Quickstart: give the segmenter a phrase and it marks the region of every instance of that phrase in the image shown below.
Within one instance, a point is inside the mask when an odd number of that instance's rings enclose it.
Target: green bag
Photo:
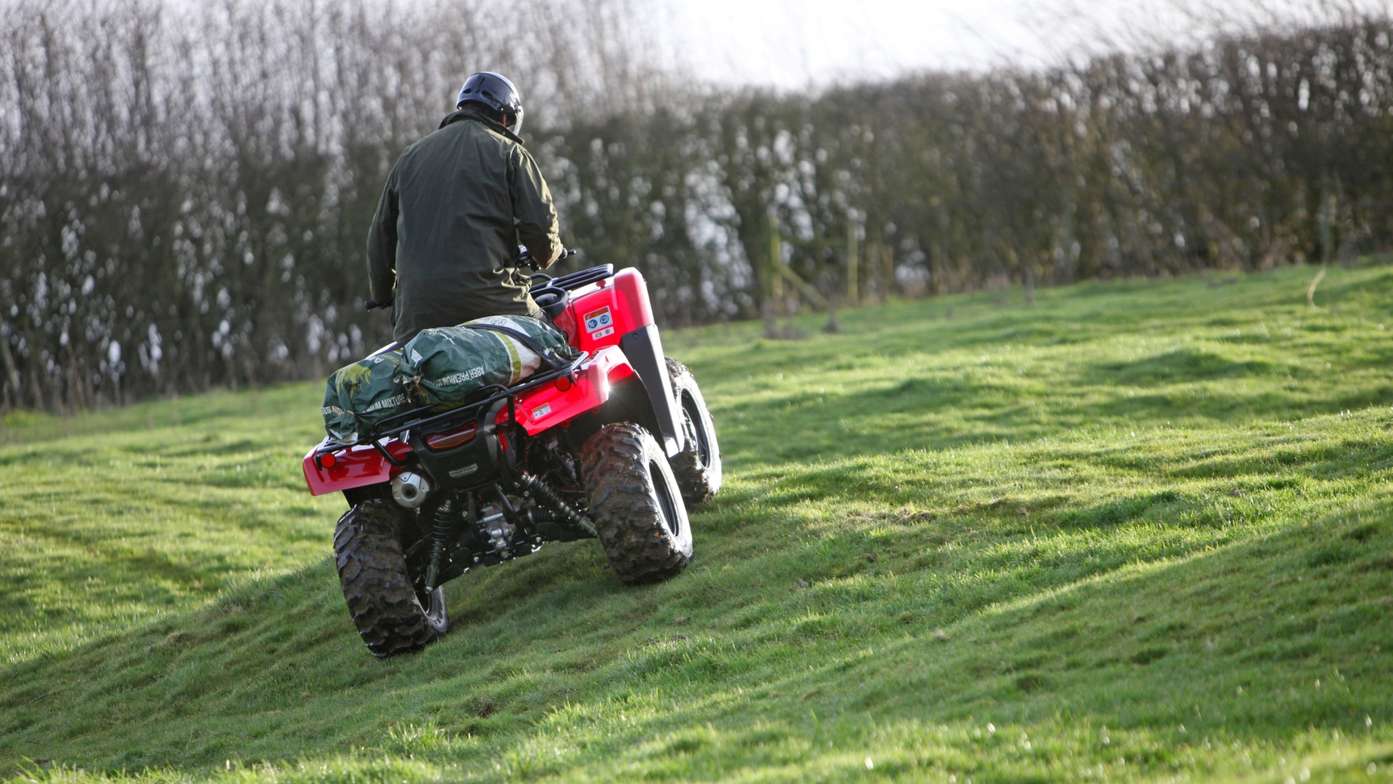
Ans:
[[[360,439],[360,427],[368,428],[394,415],[416,406],[407,393],[406,378],[402,371],[403,355],[402,350],[393,350],[371,356],[335,371],[329,378],[326,386],[322,411],[327,435],[341,443],[353,443]]]
[[[473,394],[490,385],[512,386],[536,372],[539,368],[570,360],[576,355],[560,332],[545,322],[525,316],[489,316],[455,326],[422,330],[403,347],[405,358],[403,366],[413,398],[422,404],[445,408],[461,405]]]

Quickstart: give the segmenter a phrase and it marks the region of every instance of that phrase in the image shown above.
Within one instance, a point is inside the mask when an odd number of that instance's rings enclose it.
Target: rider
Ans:
[[[391,170],[370,228],[367,244],[370,292],[372,303],[395,306],[394,339],[403,342],[425,328],[457,324],[478,317],[505,314],[539,316],[540,311],[528,295],[526,275],[514,267],[518,244],[523,246],[538,269],[547,267],[563,255],[556,210],[548,186],[519,136],[524,112],[520,95],[510,80],[492,71],[470,74],[459,93],[456,111],[445,117],[437,130],[408,147]]]

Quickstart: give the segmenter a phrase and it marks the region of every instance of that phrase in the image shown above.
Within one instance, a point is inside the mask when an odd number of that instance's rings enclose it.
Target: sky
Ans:
[[[983,68],[1006,63],[1036,65],[1095,49],[1136,46],[1137,37],[1120,31],[1142,32],[1147,39],[1183,40],[1223,28],[1223,20],[1216,20],[1214,7],[1232,23],[1254,16],[1282,21],[1309,19],[1315,12],[1310,0],[918,0],[644,0],[661,18],[658,26],[680,49],[688,52],[687,64],[698,77],[724,83],[756,83],[791,88],[866,77],[884,77],[912,68]],[[1354,0],[1372,7],[1386,0]]]

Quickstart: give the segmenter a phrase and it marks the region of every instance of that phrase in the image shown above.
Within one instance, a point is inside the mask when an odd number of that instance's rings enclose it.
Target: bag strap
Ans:
[[[558,368],[566,364],[556,356],[554,352],[544,347],[527,334],[521,331],[508,326],[489,324],[478,324],[466,323],[458,326],[472,329],[499,333],[513,339],[537,355],[546,365],[550,369]]]

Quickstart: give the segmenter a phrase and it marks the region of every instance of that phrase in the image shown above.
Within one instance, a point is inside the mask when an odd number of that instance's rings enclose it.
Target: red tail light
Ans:
[[[424,440],[426,445],[433,450],[446,450],[455,448],[469,442],[475,437],[477,430],[477,423],[472,423],[457,430],[445,433],[427,435]]]

